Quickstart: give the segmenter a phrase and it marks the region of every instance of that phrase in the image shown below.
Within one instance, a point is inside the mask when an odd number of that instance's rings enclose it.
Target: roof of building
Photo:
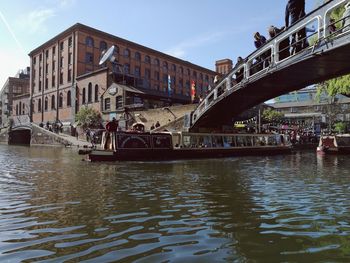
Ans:
[[[212,70],[208,69],[192,63],[188,61],[182,60],[180,59],[164,53],[150,48],[136,43],[116,36],[102,31],[85,25],[80,23],[76,23],[76,24],[70,27],[57,35],[43,44],[31,51],[28,55],[31,56],[39,51],[43,50],[45,47],[50,46],[57,43],[57,39],[59,39],[68,35],[74,31],[85,30],[93,31],[97,34],[99,34],[106,37],[112,38],[118,41],[123,42],[127,45],[130,46],[134,46],[137,48],[141,48],[146,50],[151,53],[157,54],[161,54],[162,56],[166,57],[170,60],[177,61],[181,63],[187,64],[188,66],[197,68],[203,71],[207,71],[212,74],[216,74],[216,72]]]

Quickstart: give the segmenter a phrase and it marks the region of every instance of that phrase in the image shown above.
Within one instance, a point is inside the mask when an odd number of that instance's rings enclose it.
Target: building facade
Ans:
[[[224,59],[216,61],[216,72],[222,75],[226,75],[227,74],[231,71],[233,67],[233,63],[231,59]]]
[[[338,122],[338,121],[350,124],[350,98],[342,95],[338,95],[332,99],[324,95],[319,98],[316,97],[317,92],[315,88],[311,87],[283,95],[275,99],[273,103],[269,105],[284,114],[284,120],[286,123],[317,130],[328,127],[330,123]]]
[[[24,70],[20,70],[15,77],[9,77],[5,83],[1,91],[0,96],[0,127],[6,126],[8,122],[10,117],[16,115],[16,106],[18,106],[16,99],[19,96],[27,96],[21,103],[20,113],[18,107],[17,110],[18,115],[23,114],[29,114],[30,110],[29,98],[29,94],[30,80],[29,82],[30,75],[30,71],[29,67]]]
[[[30,82],[30,86],[32,110],[32,120],[37,123],[51,121],[58,119],[65,122],[74,122],[74,118],[80,107],[84,106],[93,107],[102,111],[102,96],[110,85],[114,82],[133,87],[143,93],[154,96],[160,102],[185,104],[191,101],[190,92],[192,80],[196,82],[196,92],[198,96],[205,94],[209,85],[212,85],[216,73],[210,70],[141,45],[109,34],[81,24],[76,24],[34,50],[29,55],[31,60],[32,72]],[[101,54],[113,45],[115,46],[114,54],[115,62],[113,67],[109,62],[99,66]],[[107,66],[109,70],[104,70]]]

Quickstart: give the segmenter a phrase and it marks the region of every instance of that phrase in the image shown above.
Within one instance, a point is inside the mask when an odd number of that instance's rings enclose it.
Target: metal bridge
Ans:
[[[314,11],[269,41],[261,48],[252,53],[241,63],[235,66],[208,94],[191,114],[191,123],[190,130],[195,131],[202,127],[209,128],[217,128],[225,124],[232,123],[232,118],[252,107],[268,100],[292,91],[339,76],[350,73],[350,26],[342,26],[348,23],[350,17],[345,17],[337,21],[331,21],[331,14],[336,9],[343,6],[350,0],[331,0]],[[295,50],[296,45],[308,42],[308,46],[300,50]],[[297,42],[292,43],[291,39],[296,35],[300,36]],[[315,32],[310,33],[310,29]]]

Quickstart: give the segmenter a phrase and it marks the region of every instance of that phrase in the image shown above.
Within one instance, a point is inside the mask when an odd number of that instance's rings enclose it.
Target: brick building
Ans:
[[[9,77],[3,87],[0,94],[0,127],[7,125],[10,116],[29,114],[30,110],[29,97],[29,86],[30,71],[29,67],[24,70],[20,70],[15,77]],[[19,96],[23,99],[20,103],[16,100]]]
[[[30,88],[32,104],[32,118],[35,123],[58,120],[65,122],[74,122],[74,117],[82,105],[93,107],[100,110],[106,109],[102,96],[113,83],[124,85],[134,96],[122,98],[125,103],[128,99],[130,104],[142,104],[146,107],[163,106],[170,104],[185,104],[191,102],[190,91],[192,81],[196,82],[196,91],[198,96],[204,94],[212,83],[216,73],[210,70],[141,45],[78,23],[74,25],[37,48],[30,53],[32,72],[30,82]],[[114,56],[118,65],[113,70],[109,62],[99,67],[100,58],[102,53],[113,45],[115,46]],[[117,109],[110,109],[111,113]],[[171,91],[169,92],[169,82]]]

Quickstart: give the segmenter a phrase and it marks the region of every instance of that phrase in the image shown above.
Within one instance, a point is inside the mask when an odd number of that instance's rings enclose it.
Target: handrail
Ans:
[[[215,86],[199,104],[192,114],[191,121],[191,126],[195,123],[203,113],[207,111],[214,104],[226,96],[234,90],[245,86],[246,83],[257,77],[267,74],[270,68],[276,66],[281,63],[289,60],[296,54],[291,54],[285,58],[280,59],[279,56],[281,42],[291,38],[291,37],[307,27],[309,24],[316,23],[317,40],[326,39],[329,35],[330,16],[331,12],[335,9],[349,1],[350,0],[332,0],[319,7],[275,37],[269,40],[265,45],[251,53],[244,61],[243,63],[236,66],[218,82]],[[243,67],[243,77],[237,84],[234,77]],[[314,35],[308,36],[306,35],[304,39],[297,41],[304,41]],[[290,43],[287,49],[291,49],[292,45]]]

